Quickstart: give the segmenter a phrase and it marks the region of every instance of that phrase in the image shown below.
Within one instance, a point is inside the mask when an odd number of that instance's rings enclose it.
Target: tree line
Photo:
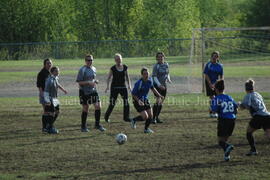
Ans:
[[[72,41],[111,40],[145,39],[176,38],[184,38],[191,37],[192,28],[209,27],[239,27],[270,26],[270,0],[164,0],[67,0],[1,0],[0,5],[1,9],[0,14],[0,43],[47,42]]]

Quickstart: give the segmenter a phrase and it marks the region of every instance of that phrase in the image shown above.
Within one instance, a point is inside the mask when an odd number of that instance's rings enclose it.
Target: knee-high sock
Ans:
[[[86,128],[87,125],[86,124],[87,117],[88,113],[86,112],[82,112],[81,117],[81,128]]]
[[[43,113],[42,118],[42,127],[43,129],[46,128],[47,124],[46,114],[45,116]]]
[[[149,129],[148,128],[151,122],[151,118],[148,118],[145,123],[145,129]]]
[[[253,135],[253,134],[248,132],[246,135],[246,137],[248,141],[251,148],[251,151],[256,151],[255,145],[255,141]]]
[[[227,143],[223,141],[219,141],[219,145],[221,146],[224,151],[225,151],[228,145]]]
[[[51,129],[53,127],[54,117],[50,115],[48,115],[47,117],[46,115],[47,127],[49,129]]]
[[[158,108],[159,110],[158,104],[154,104],[153,109],[153,119],[157,119],[155,118],[159,115],[157,115],[158,113]]]
[[[95,110],[95,126],[99,126],[101,113],[101,110]]]
[[[55,122],[59,114],[57,113],[55,113],[53,120],[53,124]]]
[[[164,105],[160,104],[158,106],[156,118],[158,118],[163,106]]]

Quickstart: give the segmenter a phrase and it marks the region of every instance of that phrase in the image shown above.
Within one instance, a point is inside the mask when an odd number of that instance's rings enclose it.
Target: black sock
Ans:
[[[157,116],[158,108],[158,104],[154,104],[153,109],[153,118],[154,120]]]
[[[256,150],[255,145],[255,141],[253,135],[253,134],[248,132],[246,135],[246,137],[248,141],[251,148],[251,151],[255,152]]]
[[[86,112],[82,112],[81,117],[81,128],[86,128],[87,125],[86,124],[87,117],[88,113]]]
[[[101,110],[95,110],[95,125],[97,128],[100,124],[99,125],[100,122]]]
[[[156,113],[156,117],[157,119],[161,111],[163,106],[162,105],[161,103],[159,106],[158,104],[157,115]]]
[[[47,128],[50,129],[53,127],[54,117],[50,115],[48,115],[47,117],[46,115],[47,124]]]
[[[140,116],[138,116],[132,119],[136,122],[137,121],[143,121],[143,118]]]
[[[148,118],[145,123],[145,129],[149,129],[148,128],[151,122],[151,118]]]
[[[219,141],[219,145],[221,146],[224,151],[225,151],[228,145],[227,143],[223,141]]]
[[[47,123],[46,120],[46,115],[42,115],[42,127],[43,129],[46,128]]]
[[[53,124],[55,122],[58,116],[58,114],[57,112],[54,116],[53,120]]]

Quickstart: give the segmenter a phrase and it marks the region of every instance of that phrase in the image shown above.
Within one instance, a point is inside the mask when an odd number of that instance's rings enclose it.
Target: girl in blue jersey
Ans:
[[[142,68],[141,71],[142,78],[136,82],[132,91],[133,102],[135,109],[141,114],[131,120],[131,127],[135,129],[136,127],[136,121],[146,120],[145,125],[144,133],[153,133],[153,131],[149,128],[153,115],[152,109],[148,99],[148,93],[150,89],[151,89],[156,96],[162,101],[164,98],[154,87],[151,79],[149,79],[149,73],[147,68]]]
[[[218,51],[214,51],[211,55],[211,60],[205,65],[204,72],[205,81],[206,93],[208,97],[209,95],[210,101],[215,97],[216,93],[214,89],[214,86],[217,80],[219,79],[223,79],[223,65],[219,63],[219,56],[220,56]],[[215,118],[217,117],[217,114],[211,111],[211,108],[209,112],[210,113],[210,117]]]
[[[224,80],[219,80],[215,83],[215,87],[216,97],[212,100],[211,105],[211,110],[216,113],[218,114],[218,124],[217,128],[218,142],[224,151],[224,160],[229,162],[230,158],[230,153],[233,149],[233,145],[227,143],[229,137],[231,136],[234,129],[237,110],[238,107],[236,103],[231,96],[224,94]]]

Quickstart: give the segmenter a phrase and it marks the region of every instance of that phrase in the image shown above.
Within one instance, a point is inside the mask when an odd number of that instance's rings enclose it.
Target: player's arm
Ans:
[[[164,98],[153,86],[151,89],[153,93],[157,96],[162,99],[164,99]]]
[[[42,83],[42,79],[41,74],[40,72],[37,76],[37,80],[36,85],[38,89],[40,94],[42,95],[43,94]]]
[[[107,80],[106,83],[107,81],[107,86],[105,90],[105,94],[109,89],[109,85],[112,75],[112,71],[111,68],[108,74]]]
[[[212,84],[210,79],[208,75],[206,74],[204,74],[205,79],[209,85],[211,89],[214,89],[214,85]]]
[[[157,73],[158,69],[157,70],[157,65],[155,64],[153,68],[152,75],[153,80],[156,85],[161,89],[164,90],[165,88],[163,85],[162,86],[157,77]]]
[[[128,88],[131,92],[132,87],[131,86],[130,76],[129,78],[128,70],[126,70],[126,74],[125,72],[127,82],[128,84]]]
[[[67,94],[67,92],[62,85],[58,83],[58,86],[60,90],[66,94]]]

